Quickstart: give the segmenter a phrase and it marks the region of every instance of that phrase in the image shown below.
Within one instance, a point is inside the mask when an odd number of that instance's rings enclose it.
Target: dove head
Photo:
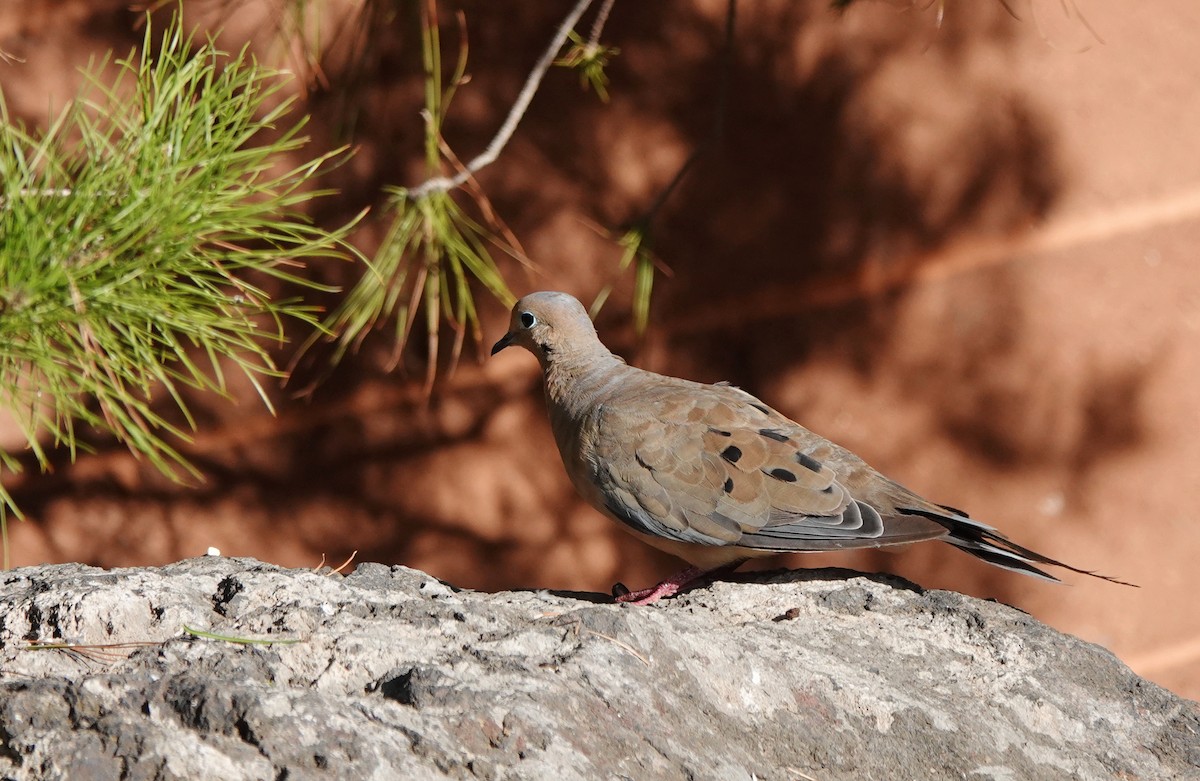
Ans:
[[[570,295],[559,292],[538,292],[526,296],[517,301],[512,311],[508,332],[491,349],[492,356],[510,345],[521,346],[533,353],[544,368],[558,359],[576,357],[596,351],[608,352],[599,341],[593,323],[581,303]]]

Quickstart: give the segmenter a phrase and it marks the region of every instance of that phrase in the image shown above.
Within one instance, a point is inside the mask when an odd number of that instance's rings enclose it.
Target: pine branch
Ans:
[[[546,49],[532,69],[505,120],[483,152],[466,164],[462,171],[451,177],[433,177],[419,185],[406,191],[406,197],[411,200],[417,200],[435,191],[445,192],[459,187],[480,170],[495,161],[512,136],[538,89],[545,74],[550,67],[580,18],[595,0],[577,0],[576,4],[560,24]]]
[[[316,287],[296,273],[305,260],[339,255],[348,225],[332,233],[312,225],[297,209],[323,192],[311,189],[312,180],[339,152],[323,155],[279,174],[279,163],[302,148],[304,119],[288,120],[289,99],[280,100],[281,75],[259,66],[245,51],[228,56],[210,42],[195,43],[174,19],[157,45],[148,26],[141,50],[115,63],[120,75],[114,84],[101,83],[104,62],[93,68],[86,89],[44,133],[27,133],[10,119],[0,97],[0,403],[12,410],[36,460],[46,468],[49,447],[66,447],[74,457],[82,430],[106,433],[174,479],[197,474],[175,444],[195,425],[183,396],[186,388],[226,394],[226,370],[243,372],[270,406],[259,378],[279,374],[269,350],[284,339],[282,325],[289,318],[316,325],[314,311],[297,300],[274,300],[262,284],[271,281]],[[10,512],[20,515],[12,497],[0,484],[0,527]],[[17,471],[21,464],[12,453],[0,451],[0,470]]]

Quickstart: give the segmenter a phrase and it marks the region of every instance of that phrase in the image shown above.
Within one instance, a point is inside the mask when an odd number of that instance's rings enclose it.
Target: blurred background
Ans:
[[[499,260],[513,292],[562,289],[589,301],[610,282],[617,285],[597,324],[609,347],[642,367],[704,381],[731,380],[932,500],[963,508],[1037,551],[1141,585],[1137,590],[1072,575],[1059,587],[989,567],[941,544],[900,551],[782,558],[764,566],[840,566],[894,572],[924,585],[999,599],[1113,651],[1141,674],[1188,697],[1200,698],[1200,609],[1196,603],[1200,492],[1200,145],[1200,6],[1192,0],[1132,4],[1109,0],[1055,0],[919,3],[860,0],[837,12],[826,0],[762,0],[739,4],[733,53],[723,66],[726,0],[616,1],[601,40],[614,48],[606,103],[565,68],[552,68],[501,158],[477,180],[537,268]],[[28,519],[10,529],[14,565],[77,561],[109,567],[159,564],[217,549],[292,567],[367,560],[409,565],[469,589],[543,588],[606,591],[617,579],[636,589],[673,572],[679,563],[637,543],[577,499],[562,470],[545,417],[536,362],[522,351],[479,362],[471,347],[453,376],[443,369],[428,401],[421,390],[426,355],[417,343],[394,370],[389,339],[374,337],[330,372],[319,349],[301,362],[296,382],[271,390],[279,414],[265,412],[249,385],[233,387],[234,400],[197,396],[198,435],[183,449],[205,475],[198,485],[176,486],[103,438],[76,459],[5,480]],[[412,186],[424,179],[420,31],[409,3],[365,0],[187,0],[184,19],[235,51],[247,43],[262,61],[291,70],[316,150],[352,143],[356,154],[324,180],[341,195],[312,204],[317,220],[339,223],[367,205],[376,207],[353,237],[368,253],[387,227],[382,186]],[[13,118],[41,127],[76,93],[88,62],[141,45],[145,11],[124,0],[0,0],[0,84]],[[470,44],[469,72],[443,127],[448,145],[467,160],[487,145],[571,2],[445,1],[443,47],[457,56],[456,11],[464,11]],[[658,267],[646,335],[631,327],[632,273],[618,270],[620,228],[644,214],[696,149],[696,162],[656,213],[650,230]],[[506,307],[479,292],[487,345],[506,330]],[[311,271],[329,283],[352,285],[362,268],[335,261]],[[2,446],[17,450],[23,440],[9,425]],[[712,137],[714,113],[723,115],[723,134]]]

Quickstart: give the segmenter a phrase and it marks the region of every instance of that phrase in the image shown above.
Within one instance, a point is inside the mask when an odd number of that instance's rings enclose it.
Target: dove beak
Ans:
[[[502,338],[498,340],[492,348],[490,354],[493,356],[510,345],[514,339],[514,335],[511,333],[506,333]]]

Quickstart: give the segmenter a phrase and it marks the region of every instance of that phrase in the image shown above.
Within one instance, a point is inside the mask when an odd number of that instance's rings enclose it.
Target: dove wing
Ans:
[[[853,496],[837,470],[871,469],[852,455],[772,410],[756,398],[730,386],[711,386],[644,373],[642,387],[604,403],[596,419],[596,474],[606,510],[635,530],[658,537],[706,545],[728,545],[769,550],[824,550],[885,545],[945,536],[946,528],[926,518],[882,513],[878,508]]]

